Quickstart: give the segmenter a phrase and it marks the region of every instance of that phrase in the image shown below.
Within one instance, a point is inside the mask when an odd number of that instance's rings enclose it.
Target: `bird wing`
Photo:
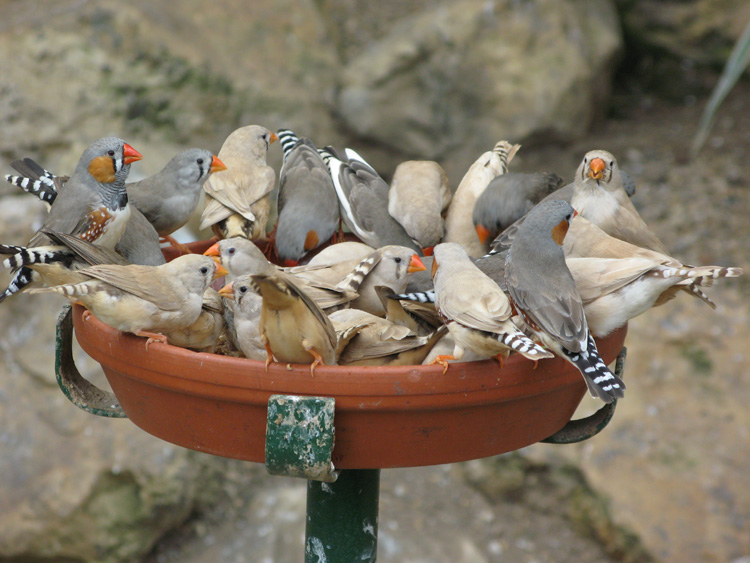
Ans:
[[[660,264],[645,258],[632,258],[567,258],[566,262],[572,274],[583,303],[587,303],[602,296],[612,293],[629,284]]]
[[[206,193],[226,207],[252,221],[256,219],[250,210],[250,206],[273,190],[275,183],[275,174],[272,168],[266,165],[256,166],[241,166],[233,168],[227,163],[227,169],[211,174],[203,186]],[[206,223],[207,217],[205,209],[202,223]]]
[[[178,289],[182,284],[176,284],[172,277],[157,274],[154,267],[134,265],[125,266],[109,265],[98,265],[84,270],[85,275],[105,282],[120,290],[155,304],[161,309],[169,311],[175,311],[182,308],[184,295]]]
[[[588,330],[581,299],[572,276],[566,269],[553,276],[536,275],[530,276],[531,272],[519,271],[513,263],[509,254],[506,263],[505,274],[508,290],[517,308],[522,310],[526,316],[546,333],[562,344],[566,349],[576,352],[585,348]]]
[[[494,282],[482,274],[475,271],[469,272],[464,271],[455,273],[452,278],[451,286],[445,291],[441,291],[437,299],[437,306],[441,314],[462,324],[473,329],[494,332],[502,329],[503,323],[511,317],[512,309],[508,299]]]
[[[337,339],[335,330],[329,318],[317,304],[303,291],[293,282],[286,276],[284,278],[290,289],[293,294],[299,297],[320,323],[333,349],[336,348]]]

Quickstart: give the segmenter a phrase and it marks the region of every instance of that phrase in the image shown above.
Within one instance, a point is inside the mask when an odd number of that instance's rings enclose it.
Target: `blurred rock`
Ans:
[[[626,34],[635,47],[657,53],[666,53],[681,60],[690,60],[697,64],[722,68],[732,48],[750,19],[750,4],[745,0],[723,0],[719,2],[712,0],[616,0]]]
[[[613,3],[606,0],[582,0],[566,3],[543,0],[519,3],[487,2],[483,0],[467,0],[430,6],[419,13],[397,20],[363,52],[345,65],[334,109],[349,130],[401,153],[442,160],[449,152],[464,147],[473,155],[481,152],[502,138],[520,141],[534,136],[565,141],[583,135],[597,116],[602,116],[610,88],[610,83],[622,45],[617,15]]]

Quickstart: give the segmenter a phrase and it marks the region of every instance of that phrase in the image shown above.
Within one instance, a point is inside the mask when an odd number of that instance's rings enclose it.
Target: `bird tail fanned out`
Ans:
[[[610,403],[616,399],[624,397],[625,384],[622,380],[609,370],[599,354],[593,337],[589,333],[585,349],[580,352],[573,352],[562,348],[565,358],[579,369],[586,383],[590,393],[593,397],[602,399],[606,403]]]
[[[498,334],[497,340],[527,358],[534,361],[546,358],[550,358],[554,355],[521,332],[513,332]]]
[[[292,131],[288,129],[278,129],[277,134],[281,147],[283,151],[285,160],[288,158],[289,154],[299,139],[297,135]]]

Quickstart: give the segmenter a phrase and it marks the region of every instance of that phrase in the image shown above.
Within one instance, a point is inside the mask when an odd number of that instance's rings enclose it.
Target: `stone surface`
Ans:
[[[469,0],[441,4],[397,21],[379,38],[371,42],[366,50],[345,65],[335,107],[346,127],[365,138],[373,140],[398,152],[442,160],[448,153],[465,147],[476,155],[478,147],[491,146],[501,138],[521,141],[537,135],[548,140],[580,137],[601,113],[622,44],[616,12],[612,2],[580,0],[564,3],[544,0],[520,3]]]
[[[655,52],[665,52],[680,59],[686,59],[696,64],[722,67],[725,62],[731,49],[750,19],[750,4],[743,0],[672,0],[668,1],[652,0],[616,0],[622,16],[623,26],[629,38],[636,47]]]

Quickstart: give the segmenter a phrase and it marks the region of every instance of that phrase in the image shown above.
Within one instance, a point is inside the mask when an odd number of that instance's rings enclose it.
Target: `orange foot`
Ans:
[[[167,344],[167,339],[166,335],[158,333],[154,333],[145,331],[140,331],[135,333],[137,337],[138,336],[147,338],[146,345],[146,349],[148,352],[149,346],[153,343],[158,343]]]
[[[170,235],[165,235],[167,236],[160,237],[160,242],[165,242],[167,243],[178,251],[180,255],[191,254],[192,252],[187,246],[179,242]]]
[[[268,343],[269,342],[265,342],[265,347],[267,354],[267,358],[265,362],[265,370],[267,373],[269,365],[273,362],[273,354]]]
[[[314,361],[311,363],[310,372],[312,377],[314,377],[314,371],[316,366],[321,364],[325,365],[324,361],[322,356],[314,350],[311,349],[307,351],[314,357]]]
[[[497,354],[494,358],[498,361],[500,365],[500,369],[504,368],[503,367],[503,361],[505,356],[501,353],[499,354]]]
[[[452,360],[457,359],[452,355],[438,355],[427,365],[431,365],[438,364],[443,366],[443,374],[446,373],[449,365],[448,360]]]
[[[88,309],[85,309],[82,314],[82,320],[87,322],[92,315],[92,314]]]

